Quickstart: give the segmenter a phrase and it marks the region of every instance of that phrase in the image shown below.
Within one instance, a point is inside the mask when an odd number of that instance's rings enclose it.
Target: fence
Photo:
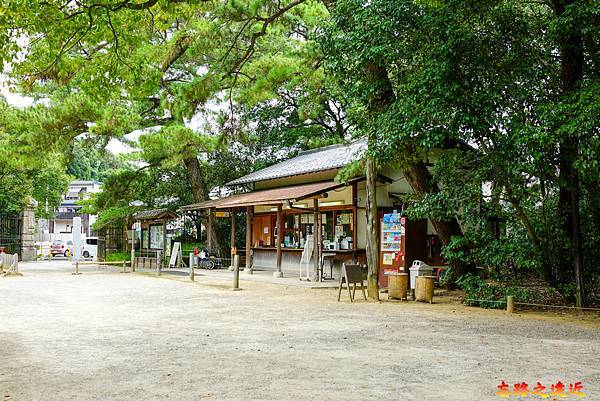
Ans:
[[[6,253],[21,255],[21,219],[19,215],[6,215],[0,214],[0,248],[5,248]]]
[[[126,253],[130,248],[128,241],[127,232],[121,227],[110,227],[99,231],[98,234],[98,260],[105,260],[108,255],[116,253]]]

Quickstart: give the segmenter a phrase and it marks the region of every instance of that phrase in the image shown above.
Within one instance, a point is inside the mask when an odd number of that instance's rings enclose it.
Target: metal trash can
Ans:
[[[406,273],[389,272],[385,274],[388,276],[388,298],[393,299],[407,300],[408,282],[408,274]]]
[[[415,290],[416,280],[416,276],[433,276],[434,268],[419,260],[414,260],[411,267],[409,268],[410,274],[410,288]]]

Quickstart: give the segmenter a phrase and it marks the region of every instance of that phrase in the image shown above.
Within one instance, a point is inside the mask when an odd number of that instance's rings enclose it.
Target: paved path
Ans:
[[[225,281],[203,277],[195,285],[177,277],[156,278],[146,274],[119,274],[117,268],[100,271],[91,268],[79,276],[71,276],[69,264],[21,264],[22,277],[0,278],[0,400],[252,400],[304,400],[494,400],[499,381],[545,383],[582,381],[589,400],[600,399],[600,331],[595,318],[582,325],[558,319],[480,310],[451,304],[336,302],[334,289],[313,290],[248,281],[243,282],[244,291],[232,292]]]

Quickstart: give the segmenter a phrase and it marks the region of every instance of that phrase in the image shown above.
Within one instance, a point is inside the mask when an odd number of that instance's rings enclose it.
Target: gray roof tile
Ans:
[[[362,157],[367,148],[367,144],[366,140],[362,139],[346,144],[328,146],[312,150],[300,152],[296,157],[280,162],[271,166],[254,172],[229,182],[227,185],[232,186],[261,181],[298,175],[340,168]]]

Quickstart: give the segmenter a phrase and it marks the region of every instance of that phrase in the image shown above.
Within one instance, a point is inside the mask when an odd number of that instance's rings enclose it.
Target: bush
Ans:
[[[465,293],[465,298],[463,301],[466,305],[475,306],[479,306],[485,308],[490,308],[503,309],[505,306],[506,297],[510,295],[514,297],[515,302],[529,302],[531,298],[530,290],[525,288],[510,286],[503,284],[492,285],[486,282],[478,276],[470,273],[464,275],[457,279],[456,283]]]
[[[131,258],[131,254],[126,252],[117,252],[113,253],[107,254],[105,260],[108,261],[121,261],[130,260]]]

